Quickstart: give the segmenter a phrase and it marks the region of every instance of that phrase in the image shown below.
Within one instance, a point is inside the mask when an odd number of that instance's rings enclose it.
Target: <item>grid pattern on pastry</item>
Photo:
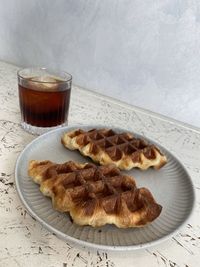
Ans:
[[[161,211],[161,206],[157,204],[149,190],[145,188],[137,188],[134,178],[130,176],[122,174],[118,168],[113,165],[99,166],[89,163],[81,164],[69,161],[63,164],[58,164],[47,161],[33,161],[29,162],[29,174],[35,182],[40,184],[40,189],[43,194],[52,198],[54,208],[62,212],[69,212],[73,220],[78,224],[82,225],[101,226],[107,224],[114,224],[119,227],[125,228],[130,227],[137,227],[145,225],[158,217]]]
[[[74,131],[65,133],[62,138],[62,142],[64,146],[70,149],[78,149],[83,155],[91,157],[95,161],[102,165],[110,163],[114,163],[118,167],[121,169],[130,169],[136,167],[143,169],[148,169],[146,168],[153,167],[159,169],[166,163],[167,159],[156,146],[148,143],[144,140],[139,138],[135,138],[132,134],[128,133],[117,133],[110,129],[93,129],[88,131],[84,131],[80,129]]]

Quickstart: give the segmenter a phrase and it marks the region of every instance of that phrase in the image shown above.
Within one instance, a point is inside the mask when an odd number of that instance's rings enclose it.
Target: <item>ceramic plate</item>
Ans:
[[[159,243],[174,235],[187,220],[192,212],[194,204],[194,189],[189,175],[179,160],[164,148],[159,145],[161,151],[165,153],[168,159],[168,163],[164,167],[159,170],[150,169],[143,171],[136,169],[126,172],[135,177],[138,187],[147,187],[152,193],[156,200],[163,208],[160,216],[152,223],[142,228],[120,229],[112,225],[107,225],[103,227],[95,228],[88,226],[82,227],[72,223],[68,214],[60,213],[53,209],[50,199],[42,195],[37,184],[35,184],[27,174],[27,168],[29,160],[49,160],[60,163],[70,160],[81,162],[86,162],[91,160],[80,155],[78,151],[71,151],[64,148],[60,141],[62,135],[66,131],[81,127],[85,129],[92,129],[95,125],[85,127],[81,126],[60,128],[45,134],[37,138],[28,145],[22,152],[17,160],[15,172],[16,186],[19,195],[23,203],[31,215],[50,231],[66,241],[72,241],[78,244],[94,248],[110,250],[133,250],[148,247]],[[119,132],[124,130],[115,127],[115,130]],[[153,141],[145,138],[153,143]],[[136,136],[140,136],[134,133]]]

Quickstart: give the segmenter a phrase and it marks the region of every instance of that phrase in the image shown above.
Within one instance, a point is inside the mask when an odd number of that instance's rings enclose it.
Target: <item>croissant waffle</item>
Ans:
[[[30,161],[28,171],[34,182],[40,184],[40,191],[46,196],[52,198],[53,207],[60,212],[69,212],[74,222],[80,225],[90,225],[94,227],[101,226],[108,224],[115,224],[118,228],[139,227],[151,222],[158,217],[161,211],[162,207],[156,203],[150,191],[145,188],[137,188],[134,178],[127,175],[123,175],[117,167],[112,164],[105,166],[99,166],[89,163],[81,164],[70,161],[63,164],[57,164],[50,161]]]
[[[91,157],[90,158],[101,165],[105,165],[113,163],[119,168],[123,170],[129,170],[135,167],[145,170],[150,167],[157,169],[161,168],[167,161],[166,157],[165,157],[155,145],[151,145],[142,139],[136,138],[130,133],[117,133],[110,129],[93,129],[89,131],[84,131],[78,128],[78,130],[67,132],[62,137],[61,141],[66,148],[73,150],[77,149],[85,156]]]

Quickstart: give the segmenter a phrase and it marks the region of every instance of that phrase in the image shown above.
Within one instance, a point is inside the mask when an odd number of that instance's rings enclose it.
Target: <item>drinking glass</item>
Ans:
[[[68,73],[61,71],[54,71],[47,68],[26,68],[18,71],[19,102],[21,114],[21,124],[23,129],[33,134],[41,134],[57,127],[61,127],[67,125],[68,121],[68,115],[69,109],[71,88],[72,80],[72,76]]]

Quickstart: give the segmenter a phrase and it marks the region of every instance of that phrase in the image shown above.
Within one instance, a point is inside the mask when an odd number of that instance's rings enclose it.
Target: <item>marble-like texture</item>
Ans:
[[[62,241],[42,227],[38,222],[31,218],[20,201],[15,189],[14,176],[14,169],[16,160],[19,154],[25,146],[35,137],[23,131],[20,126],[20,116],[18,103],[16,75],[17,67],[0,62],[0,69],[0,162],[1,166],[0,177],[0,267],[31,266],[46,266],[50,267],[61,266],[66,267],[70,266],[83,267],[95,266],[104,267],[138,266],[161,267],[167,266],[174,267],[195,267],[199,265],[200,257],[200,181],[199,177],[200,173],[200,132],[182,125],[128,105],[125,105],[114,100],[105,98],[77,87],[73,87],[69,124],[105,124],[114,125],[135,131],[155,140],[175,154],[183,163],[189,172],[195,185],[196,195],[197,200],[194,213],[186,225],[179,231],[177,235],[158,246],[140,251],[119,253],[91,250]]]
[[[161,1],[155,0],[144,1],[136,0],[86,0],[61,0],[57,1],[23,0],[0,1],[0,59],[8,61],[23,66],[47,66],[68,70],[73,76],[75,84],[106,94],[127,102],[174,118],[200,127],[200,111],[199,107],[200,97],[200,2],[196,0],[165,0]]]

